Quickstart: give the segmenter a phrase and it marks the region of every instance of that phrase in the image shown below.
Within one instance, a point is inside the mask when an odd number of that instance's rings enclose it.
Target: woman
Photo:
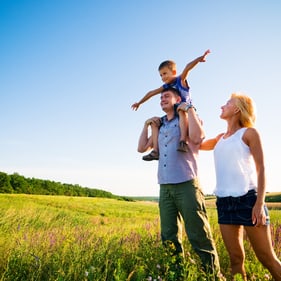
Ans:
[[[232,276],[239,274],[243,275],[243,280],[247,280],[246,274],[244,266],[245,255],[243,243],[243,231],[245,230],[256,255],[259,260],[270,272],[275,279],[281,281],[281,263],[278,259],[273,249],[269,224],[269,220],[268,211],[264,203],[265,197],[265,175],[263,151],[259,134],[254,127],[255,119],[255,110],[253,102],[250,97],[240,94],[234,93],[224,106],[221,107],[222,111],[220,117],[227,122],[227,129],[225,133],[219,135],[215,138],[204,141],[201,146],[201,150],[214,150],[214,156],[216,172],[216,186],[215,193],[217,197],[216,203],[221,234],[230,257]]]

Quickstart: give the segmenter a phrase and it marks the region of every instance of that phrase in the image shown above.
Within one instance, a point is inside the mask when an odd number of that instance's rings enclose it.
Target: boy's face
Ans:
[[[167,67],[164,67],[159,70],[159,73],[163,82],[166,84],[170,83],[174,80],[176,75],[176,71],[175,70],[171,70],[171,69]]]

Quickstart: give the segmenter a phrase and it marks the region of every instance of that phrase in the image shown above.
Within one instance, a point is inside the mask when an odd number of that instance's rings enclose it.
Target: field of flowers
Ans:
[[[53,281],[80,281],[89,280],[110,281],[171,280],[177,280],[176,271],[176,261],[169,255],[169,250],[162,247],[160,239],[158,209],[157,203],[149,202],[128,202],[111,199],[53,196],[20,195],[0,194],[0,281],[44,280]],[[207,199],[207,208],[221,263],[222,273],[229,279],[229,260],[220,235],[213,201]],[[184,237],[185,254],[184,267],[184,280],[212,280],[211,276],[206,276],[200,269],[198,258],[191,250],[187,238]],[[245,236],[246,264],[249,280],[270,280],[270,276],[257,260]],[[275,203],[270,212],[272,225],[271,225],[274,247],[279,258],[281,258],[281,203]]]

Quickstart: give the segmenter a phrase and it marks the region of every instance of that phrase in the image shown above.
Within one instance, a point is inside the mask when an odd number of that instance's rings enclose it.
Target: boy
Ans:
[[[191,97],[189,91],[189,86],[187,80],[186,80],[190,70],[194,68],[199,62],[205,62],[207,55],[211,52],[208,49],[203,55],[197,58],[186,65],[182,73],[177,77],[176,63],[170,60],[162,62],[159,67],[158,70],[162,80],[165,84],[158,88],[150,91],[138,102],[135,103],[131,106],[133,110],[137,110],[141,104],[145,102],[152,97],[161,93],[165,89],[172,87],[176,89],[180,92],[181,98],[181,102],[186,102],[187,104],[191,104]],[[186,131],[187,131],[187,116],[185,111],[179,110],[178,112],[180,123],[179,121],[180,131],[180,141],[177,150],[183,152],[187,152],[188,150]],[[147,156],[143,156],[143,160],[148,161],[155,160],[159,160],[158,141],[158,127],[153,122],[150,124],[152,128],[153,149]]]

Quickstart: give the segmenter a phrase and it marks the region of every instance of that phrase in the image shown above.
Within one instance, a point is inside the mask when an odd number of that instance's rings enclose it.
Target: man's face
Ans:
[[[172,91],[166,91],[161,94],[161,99],[160,103],[162,110],[166,112],[170,110],[174,110],[174,106],[175,104],[180,102],[180,97],[175,95]]]

